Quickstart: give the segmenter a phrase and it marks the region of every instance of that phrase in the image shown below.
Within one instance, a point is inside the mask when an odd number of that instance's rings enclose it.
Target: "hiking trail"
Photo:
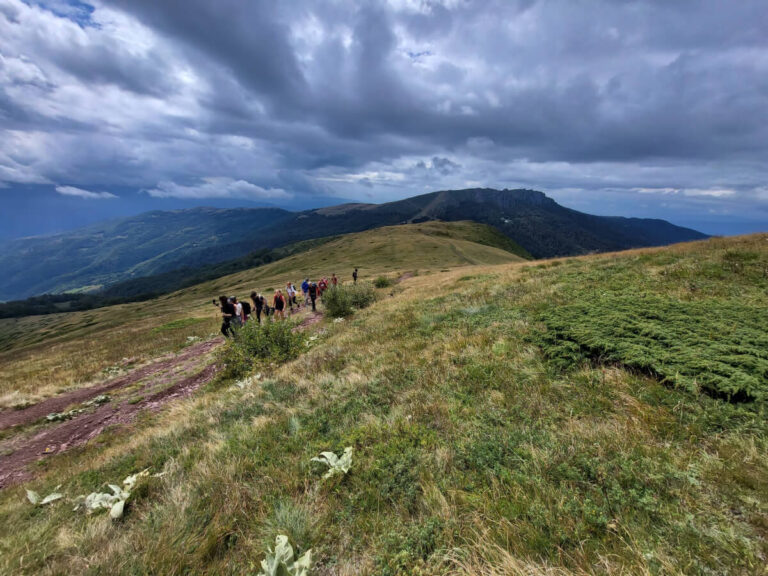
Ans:
[[[211,361],[211,353],[225,341],[222,337],[214,339],[190,345],[177,354],[164,356],[125,374],[94,385],[69,391],[20,410],[12,409],[0,411],[0,431],[19,427],[19,431],[0,440],[0,489],[22,482],[34,476],[28,465],[52,455],[62,453],[72,448],[83,445],[100,434],[109,426],[130,424],[140,412],[157,411],[172,401],[190,396],[199,388],[214,379],[219,367]],[[325,315],[320,311],[306,310],[302,319],[295,329],[304,330],[320,322]],[[73,408],[85,408],[83,412],[63,421],[45,422],[46,415],[60,413]],[[109,402],[91,408],[83,403],[108,393],[112,397]]]
[[[210,361],[210,353],[224,342],[222,338],[191,345],[175,355],[158,360],[100,384],[65,393],[21,410],[7,410],[0,413],[0,430],[34,424],[53,412],[62,412],[67,408],[85,408],[85,412],[74,415],[71,419],[35,426],[30,430],[20,430],[17,434],[0,441],[0,489],[20,482],[33,476],[26,466],[50,455],[57,454],[86,443],[103,432],[109,426],[130,423],[138,413],[147,410],[157,411],[171,401],[189,396],[201,386],[212,380],[219,368]],[[91,409],[83,406],[83,402],[108,392],[114,396],[111,401]]]

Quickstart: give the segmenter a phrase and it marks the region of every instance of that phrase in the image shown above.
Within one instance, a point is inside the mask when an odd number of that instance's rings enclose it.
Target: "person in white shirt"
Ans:
[[[236,326],[240,326],[244,323],[243,310],[242,304],[238,301],[236,297],[232,297],[232,301],[235,307],[235,318],[233,319]]]
[[[296,301],[296,291],[292,283],[288,282],[286,286],[287,297],[288,301],[291,311],[293,311],[293,306]]]

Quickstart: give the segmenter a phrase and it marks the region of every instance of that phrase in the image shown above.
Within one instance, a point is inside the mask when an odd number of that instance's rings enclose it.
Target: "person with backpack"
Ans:
[[[251,292],[250,296],[253,303],[253,307],[255,311],[257,321],[260,325],[261,321],[261,316],[264,306],[264,299],[262,295],[255,292]]]
[[[292,283],[288,282],[286,285],[287,300],[290,309],[293,313],[293,306],[295,302],[295,290],[293,287]]]
[[[308,295],[311,301],[312,311],[316,311],[316,301],[318,294],[318,285],[313,282],[309,284],[308,291]]]
[[[301,285],[301,289],[303,294],[304,302],[304,306],[306,307],[309,303],[309,298],[308,294],[309,290],[309,279],[305,278]]]
[[[219,297],[219,303],[214,302],[219,308],[222,315],[222,324],[220,330],[224,337],[234,337],[235,333],[231,325],[233,319],[235,315],[235,310],[234,306],[227,298],[227,297],[223,295]]]
[[[358,278],[358,268],[356,267],[352,275],[353,277],[353,283],[357,284],[356,283]]]
[[[235,310],[235,314],[232,321],[235,327],[241,327],[243,323],[243,311],[242,304],[238,302],[237,297],[233,296],[231,299],[231,301],[234,306]]]
[[[285,302],[285,298],[279,289],[275,291],[273,301],[273,305],[275,313],[276,318],[283,319],[285,318],[284,314]]]
[[[247,322],[251,316],[252,308],[250,303],[246,300],[240,303],[242,307],[243,317],[242,315],[243,320],[243,324]]]
[[[336,276],[334,272],[332,275],[331,281],[331,285],[333,288],[337,287],[338,282],[338,278]]]

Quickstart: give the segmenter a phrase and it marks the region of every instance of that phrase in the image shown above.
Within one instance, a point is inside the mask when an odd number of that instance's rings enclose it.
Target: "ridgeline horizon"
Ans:
[[[451,221],[468,220],[493,226],[536,258],[557,257],[662,245],[707,238],[706,234],[659,219],[595,216],[564,207],[541,191],[526,189],[469,188],[460,190],[442,190],[382,204],[352,203],[295,212],[279,208],[226,208],[200,207],[167,211],[150,211],[132,217],[110,220],[63,233],[14,239],[1,243],[0,265],[8,272],[0,281],[0,301],[16,300],[38,295],[77,292],[94,293],[126,280],[229,261],[257,251],[274,249],[301,241],[362,231],[385,226],[436,220]]]

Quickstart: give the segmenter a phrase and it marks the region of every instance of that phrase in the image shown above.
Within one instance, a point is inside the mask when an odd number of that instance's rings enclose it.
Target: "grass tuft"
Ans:
[[[373,287],[370,283],[361,283],[341,285],[330,289],[323,294],[323,303],[328,313],[332,316],[337,318],[350,316],[356,309],[364,309],[376,300],[376,295]]]

